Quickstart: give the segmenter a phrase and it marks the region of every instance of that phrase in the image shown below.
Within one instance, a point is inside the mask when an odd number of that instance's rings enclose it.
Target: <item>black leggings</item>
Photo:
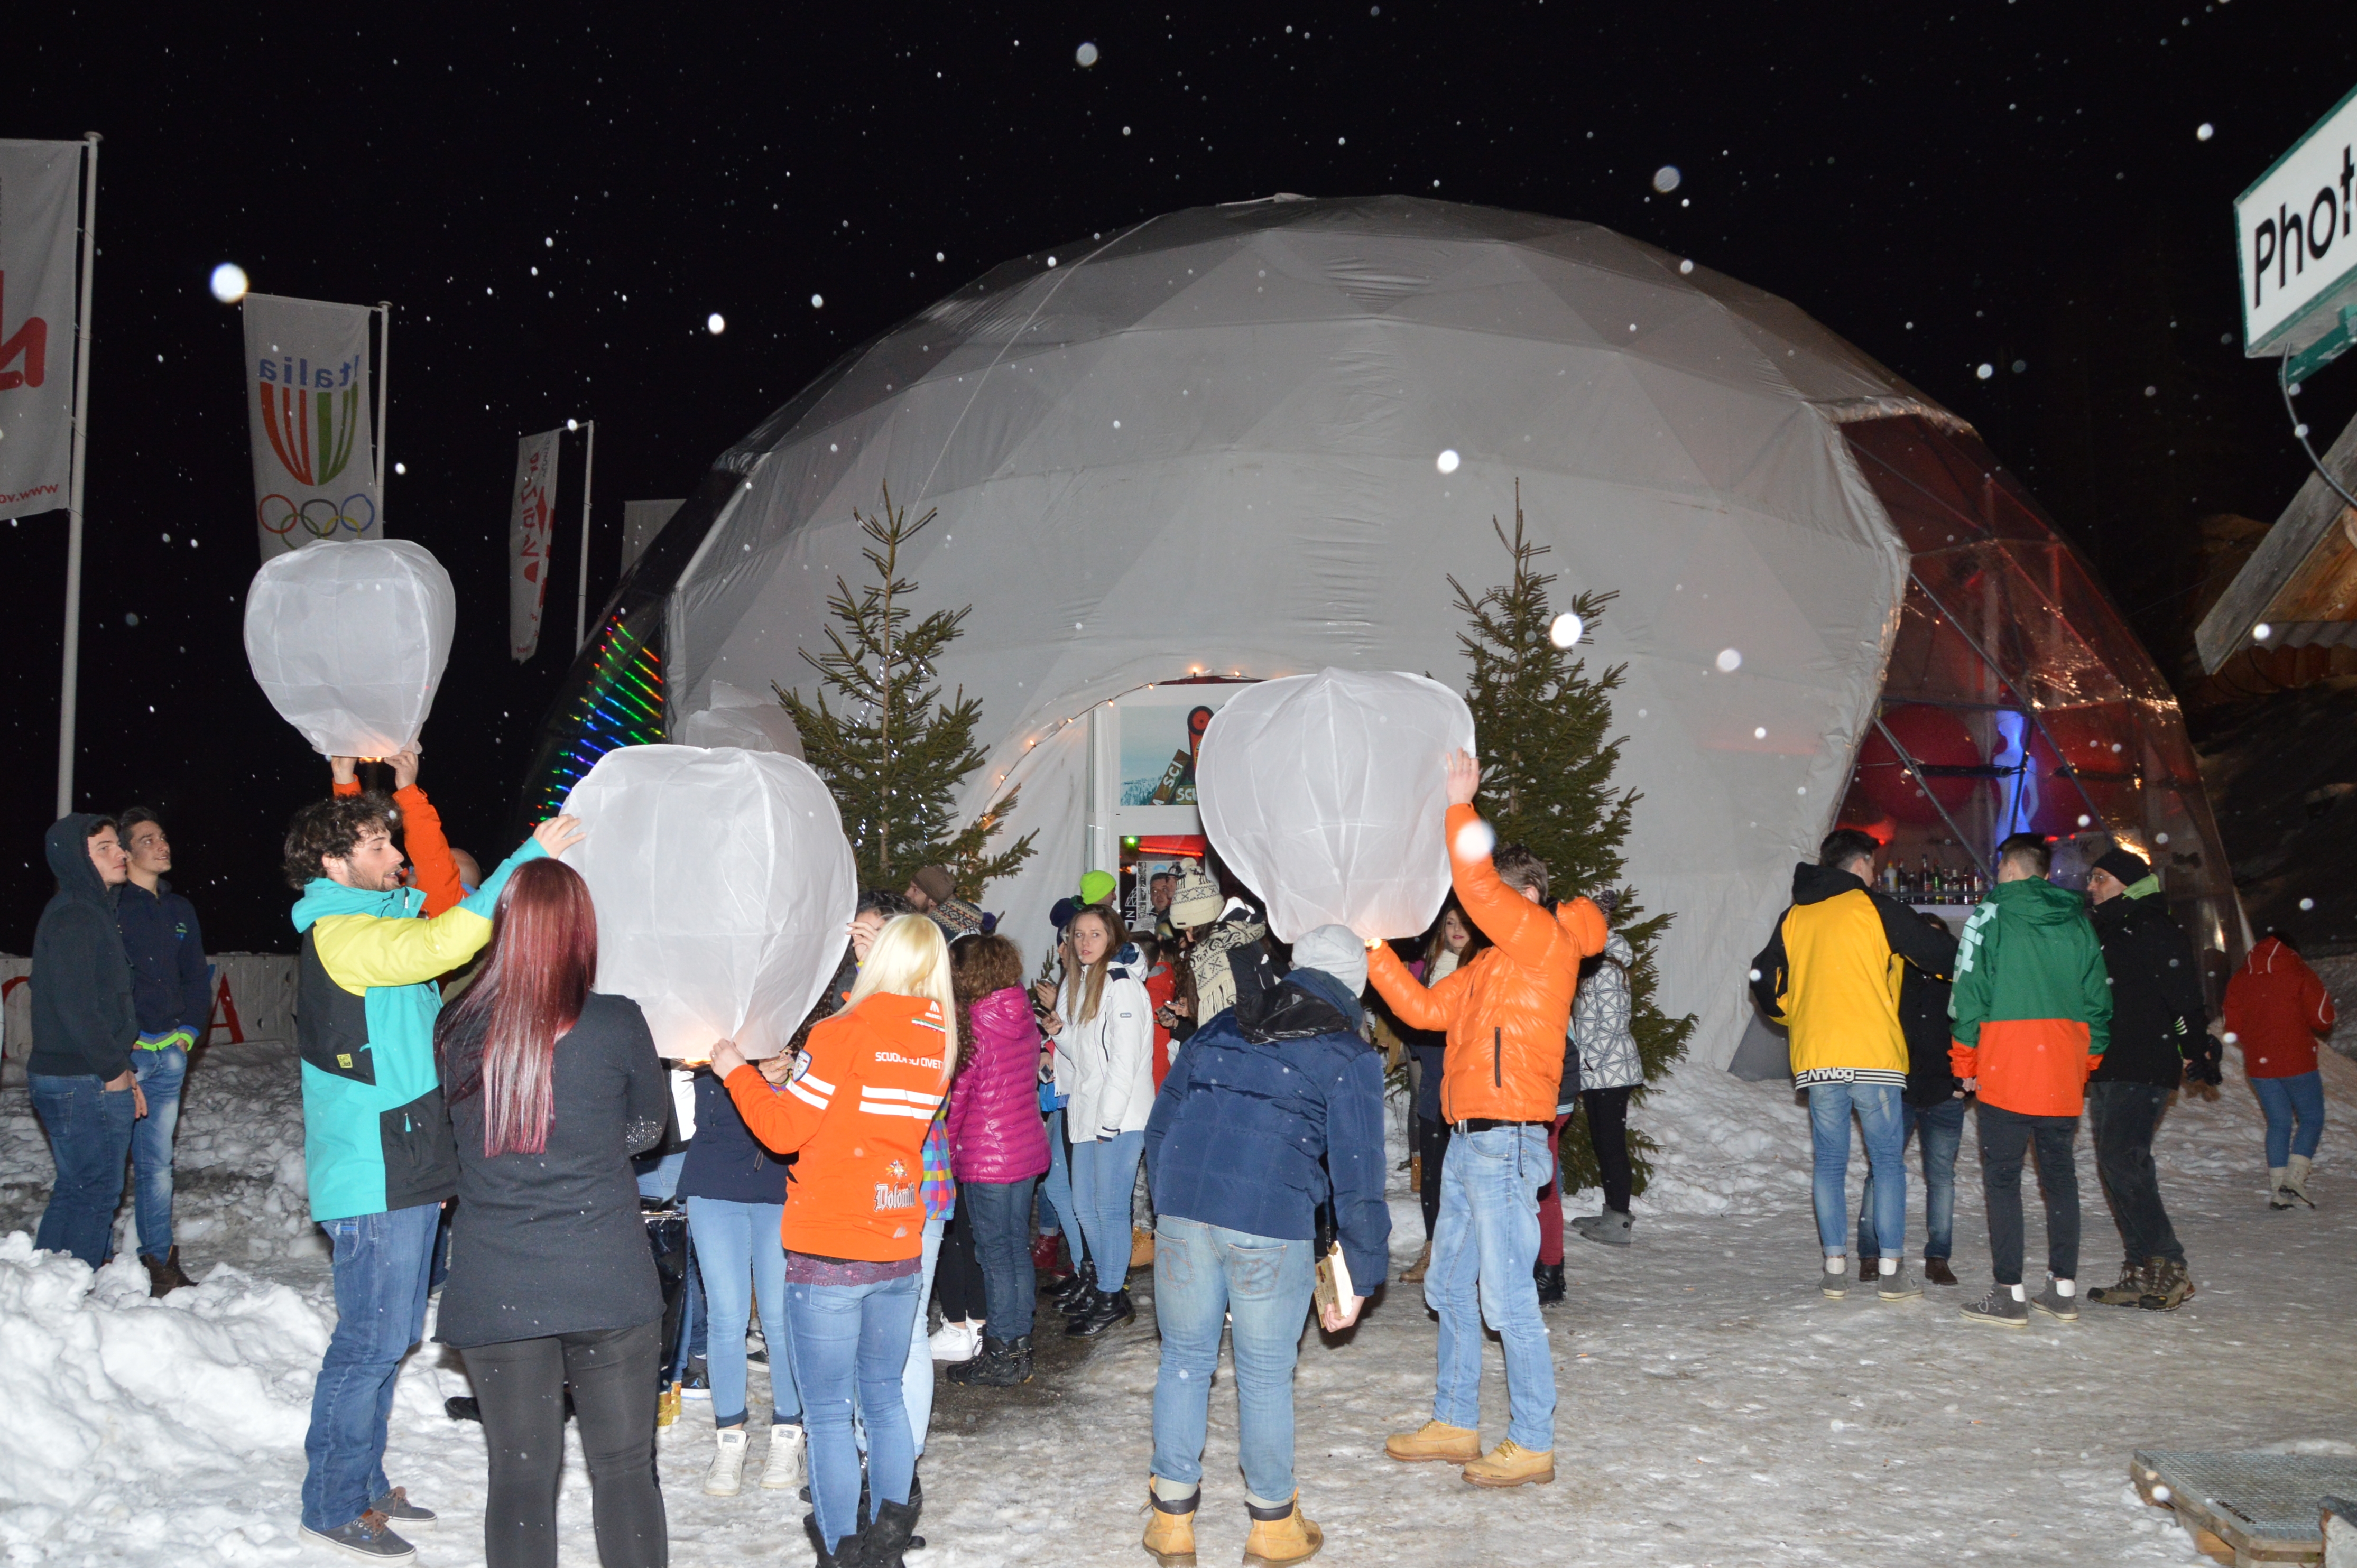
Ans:
[[[944,1228],[935,1271],[935,1294],[942,1306],[944,1323],[986,1320],[988,1313],[985,1278],[980,1266],[967,1209],[963,1202]]]
[[[1420,1161],[1420,1196],[1426,1241],[1431,1240],[1439,1212],[1444,1163],[1451,1133],[1449,1124],[1418,1116],[1416,1120],[1416,1153]]]
[[[1631,1199],[1631,1170],[1626,1133],[1627,1110],[1631,1090],[1630,1087],[1583,1090],[1581,1096],[1608,1210],[1629,1213]]]
[[[570,1386],[592,1484],[595,1532],[601,1568],[663,1568],[668,1560],[666,1519],[655,1464],[656,1374],[662,1350],[661,1320],[634,1327],[571,1334],[462,1348],[490,1449],[490,1478],[483,1526],[488,1568],[556,1568],[556,1506],[564,1454],[565,1393]]]

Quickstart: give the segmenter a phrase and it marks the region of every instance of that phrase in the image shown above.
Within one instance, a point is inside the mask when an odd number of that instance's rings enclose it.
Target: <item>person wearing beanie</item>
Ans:
[[[2317,1048],[2318,1039],[2330,1034],[2338,1019],[2332,997],[2301,957],[2289,933],[2273,929],[2261,939],[2227,985],[2223,1008],[2224,1041],[2240,1046],[2247,1077],[2266,1115],[2270,1207],[2283,1210],[2300,1203],[2314,1206],[2305,1188],[2311,1162],[2320,1142],[2325,1107]]]
[[[1180,996],[1173,1033],[1181,1040],[1235,1004],[1242,993],[1262,989],[1274,979],[1265,942],[1266,928],[1257,912],[1239,899],[1224,898],[1207,867],[1197,864],[1182,875],[1170,902],[1171,923],[1186,934],[1185,955],[1190,972],[1192,996]]]
[[[2217,1046],[2207,1031],[2207,1006],[2192,942],[2163,904],[2158,878],[2147,862],[2125,847],[2115,847],[2097,860],[2087,882],[2094,925],[2109,978],[2113,1005],[2109,1046],[2087,1085],[2087,1113],[2101,1181],[2123,1240],[2124,1261],[2117,1283],[2088,1291],[2088,1300],[2100,1304],[2172,1310],[2194,1294],[2182,1246],[2163,1206],[2152,1148],[2169,1099],[2189,1075],[2197,1081],[2215,1082]]]
[[[1387,1271],[1390,1213],[1385,1200],[1382,1058],[1359,1035],[1368,961],[1364,944],[1345,927],[1329,924],[1301,935],[1294,945],[1294,968],[1270,990],[1252,992],[1197,1031],[1169,1070],[1146,1127],[1146,1160],[1157,1216],[1156,1310],[1163,1341],[1155,1396],[1146,1551],[1162,1563],[1192,1560],[1211,1393],[1224,1326],[1232,1316],[1242,1466],[1250,1522],[1244,1562],[1274,1564],[1301,1563],[1319,1550],[1323,1533],[1302,1513],[1294,1471],[1293,1383],[1302,1325],[1316,1286],[1316,1212],[1330,1199],[1351,1292],[1320,1312],[1321,1326],[1338,1333],[1355,1322],[1363,1296]]]
[[[1118,892],[1118,879],[1114,874],[1101,870],[1093,870],[1084,874],[1080,885],[1079,897],[1083,907],[1095,907],[1107,905]]]
[[[929,865],[915,872],[903,896],[918,912],[931,914],[936,907],[952,901],[956,897],[954,874],[948,867],[938,865]]]

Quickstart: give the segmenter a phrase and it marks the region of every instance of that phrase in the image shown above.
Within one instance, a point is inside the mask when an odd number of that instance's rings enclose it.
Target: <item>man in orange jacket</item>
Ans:
[[[1433,1418],[1416,1432],[1391,1436],[1385,1453],[1395,1460],[1458,1462],[1471,1485],[1507,1487],[1553,1480],[1555,1376],[1533,1271],[1539,1246],[1537,1195],[1554,1176],[1546,1140],[1555,1112],[1570,1013],[1581,961],[1602,950],[1609,931],[1602,913],[1585,897],[1548,909],[1546,865],[1519,844],[1489,851],[1490,832],[1470,805],[1480,782],[1478,762],[1461,751],[1448,758],[1446,830],[1458,902],[1494,945],[1428,990],[1413,978],[1386,943],[1371,943],[1369,976],[1397,1018],[1413,1028],[1447,1032],[1440,1101],[1452,1129],[1424,1295],[1440,1318]],[[1478,1431],[1482,1321],[1501,1334],[1512,1414],[1506,1440],[1484,1455]]]

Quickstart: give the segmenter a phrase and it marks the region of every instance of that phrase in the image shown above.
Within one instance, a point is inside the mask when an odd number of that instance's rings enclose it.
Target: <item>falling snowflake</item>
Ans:
[[[1459,830],[1453,842],[1453,850],[1458,859],[1469,861],[1481,859],[1489,855],[1496,843],[1496,832],[1488,822],[1477,818]]]
[[[1583,634],[1584,627],[1580,617],[1575,613],[1566,612],[1555,618],[1550,628],[1550,639],[1557,649],[1567,649],[1579,641]]]
[[[1443,449],[1437,457],[1437,467],[1439,472],[1444,475],[1453,474],[1460,467],[1460,456],[1455,449]]]
[[[1658,193],[1667,194],[1677,189],[1682,183],[1683,177],[1681,170],[1675,165],[1663,165],[1653,173],[1652,185]]]
[[[1739,669],[1744,659],[1739,651],[1732,647],[1721,650],[1715,659],[1716,668],[1722,672],[1730,673]]]
[[[2298,907],[2302,911],[2312,911],[2315,907],[2315,900],[2311,897],[2303,897],[2299,900]],[[135,623],[135,618],[132,618]]]
[[[705,325],[708,333],[716,336],[726,331],[726,322],[721,313],[714,312],[708,316]]]
[[[810,297],[810,304],[813,308],[821,308],[823,305],[823,295],[813,293]]]
[[[2212,139],[2214,134],[2214,126],[2212,123],[2204,122],[2196,130],[2197,139],[2205,142]]]
[[[1679,267],[1680,274],[1690,274],[1695,269],[1695,264],[1691,258],[1681,260]]]
[[[1092,42],[1085,41],[1079,45],[1075,52],[1076,64],[1084,69],[1092,68],[1098,62],[1100,56],[1098,46]]]
[[[216,266],[210,274],[209,286],[215,298],[222,303],[234,304],[242,300],[249,290],[249,277],[242,268],[232,263],[222,263]]]
[[[1986,381],[1989,380],[1995,375],[1995,368],[1993,364],[1986,362],[1982,362],[1976,368],[1975,372],[1978,380]]]

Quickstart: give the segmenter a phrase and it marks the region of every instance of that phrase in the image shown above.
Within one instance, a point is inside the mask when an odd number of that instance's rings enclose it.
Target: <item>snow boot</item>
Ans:
[[[1385,1455],[1400,1462],[1437,1461],[1464,1465],[1480,1458],[1481,1452],[1478,1430],[1456,1427],[1432,1419],[1415,1432],[1391,1434],[1385,1442]]]
[[[1069,1316],[1093,1293],[1096,1283],[1094,1268],[1092,1262],[1083,1261],[1073,1273],[1053,1292],[1051,1299],[1056,1309]]]
[[[875,1518],[864,1532],[862,1553],[855,1560],[859,1568],[905,1568],[904,1552],[923,1547],[923,1540],[914,1534],[921,1501],[913,1489],[908,1503],[883,1502],[877,1507]]]
[[[2286,1177],[2279,1187],[2300,1203],[2311,1208],[2316,1207],[2306,1189],[2312,1164],[2311,1157],[2295,1154],[2290,1158]]]
[[[1166,1501],[1155,1491],[1150,1476],[1148,1519],[1142,1544],[1146,1553],[1154,1558],[1158,1568],[1196,1568],[1197,1561],[1193,1530],[1194,1516],[1200,1502],[1200,1489],[1180,1501]]]
[[[1921,1298],[1925,1292],[1921,1280],[1903,1265],[1889,1275],[1878,1275],[1877,1291],[1878,1299],[1885,1302],[1899,1302]]]
[[[2268,1181],[2269,1207],[2273,1209],[2287,1209],[2293,1207],[2297,1199],[2288,1184],[2288,1170],[2283,1166],[2270,1169]]]
[[[946,1375],[949,1381],[971,1386],[1010,1387],[1028,1382],[1033,1375],[1032,1339],[1027,1335],[1011,1340],[986,1338],[982,1356],[950,1369]]]
[[[195,1285],[196,1282],[188,1276],[179,1266],[177,1245],[173,1245],[163,1258],[142,1257],[141,1261],[145,1266],[150,1280],[151,1298],[160,1298],[178,1289]]]
[[[1156,1244],[1155,1232],[1150,1230],[1133,1228],[1133,1244],[1127,1268],[1132,1271],[1153,1266],[1156,1255]]]
[[[779,1423],[771,1425],[768,1455],[760,1484],[764,1489],[793,1489],[803,1486],[807,1434],[802,1424]]]
[[[2020,1329],[2028,1327],[2029,1309],[2027,1302],[2014,1294],[2015,1287],[1998,1284],[1986,1297],[1963,1308],[1960,1315],[1965,1321],[1999,1328]]]
[[[970,1361],[980,1353],[984,1326],[982,1321],[969,1319],[960,1322],[944,1322],[941,1328],[931,1336],[928,1342],[931,1359],[936,1362],[957,1364]]]
[[[1423,1282],[1429,1268],[1431,1253],[1431,1240],[1427,1238],[1417,1259],[1398,1275],[1401,1283],[1418,1283]]]
[[[707,1495],[725,1498],[737,1495],[741,1488],[741,1475],[748,1453],[749,1437],[744,1426],[719,1429],[716,1433],[716,1446],[701,1489]]]
[[[1566,1299],[1566,1290],[1563,1262],[1534,1264],[1534,1275],[1539,1304],[1544,1307],[1560,1304]]]
[[[1829,1299],[1838,1300],[1845,1299],[1847,1293],[1847,1283],[1844,1261],[1838,1257],[1826,1257],[1820,1262],[1817,1277],[1822,1294]]]
[[[1879,1256],[1861,1254],[1858,1260],[1858,1283],[1873,1283],[1878,1276]]]
[[[1587,1240],[1603,1244],[1626,1247],[1631,1244],[1633,1221],[1630,1212],[1608,1209],[1595,1216],[1583,1217],[1574,1220],[1573,1229]]]
[[[1309,1561],[1324,1544],[1322,1531],[1301,1512],[1297,1490],[1292,1499],[1276,1509],[1247,1503],[1252,1524],[1243,1553],[1243,1568],[1279,1568]]]
[[[1072,1272],[1060,1263],[1060,1236],[1055,1233],[1044,1233],[1035,1239],[1031,1247],[1031,1258],[1040,1290],[1045,1291],[1056,1288],[1071,1278]]]
[[[2124,1260],[2117,1282],[2112,1285],[2093,1287],[2086,1294],[2086,1299],[2093,1304],[2129,1307],[2138,1306],[2151,1287],[2149,1265]]]
[[[803,1530],[815,1555],[815,1568],[866,1568],[866,1560],[864,1549],[865,1530],[856,1531],[838,1541],[833,1553],[827,1551],[813,1513],[804,1515]]]
[[[1927,1283],[1952,1286],[1959,1284],[1959,1281],[1953,1273],[1948,1259],[1927,1257],[1924,1262],[1923,1276]]]
[[[2147,1262],[2146,1272],[2147,1283],[2144,1293],[2135,1305],[2147,1310],[2166,1311],[2174,1309],[2196,1294],[2195,1287],[2185,1262],[2156,1257]]]
[[[1555,1478],[1552,1450],[1539,1452],[1528,1451],[1508,1438],[1486,1455],[1464,1466],[1463,1479],[1473,1486],[1496,1488],[1510,1487],[1528,1484],[1549,1484]]]
[[[2050,1279],[2045,1288],[2030,1298],[2027,1305],[2037,1311],[2060,1322],[2077,1323],[2080,1316],[2079,1301],[2075,1293],[2066,1293],[2060,1287],[2068,1283]]]
[[[384,1515],[390,1524],[404,1530],[430,1528],[438,1523],[438,1516],[432,1510],[408,1501],[405,1487],[396,1487],[370,1505],[370,1511]]]
[[[1086,1309],[1068,1320],[1066,1331],[1068,1337],[1094,1337],[1114,1326],[1133,1321],[1136,1315],[1127,1289],[1122,1288],[1108,1292],[1095,1291]]]
[[[303,1525],[300,1536],[364,1562],[381,1564],[406,1563],[414,1560],[414,1547],[392,1530],[385,1515],[371,1510],[337,1529],[322,1531]]]

